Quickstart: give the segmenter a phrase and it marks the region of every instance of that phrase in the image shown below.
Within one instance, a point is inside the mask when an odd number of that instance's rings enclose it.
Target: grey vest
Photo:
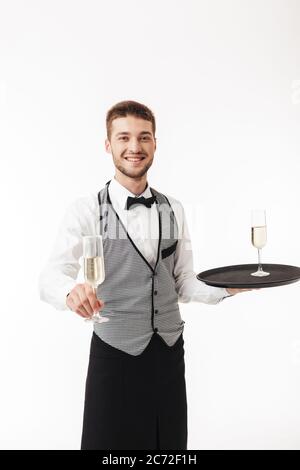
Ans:
[[[168,346],[172,346],[179,337],[184,328],[184,322],[181,317],[178,302],[178,295],[175,289],[175,280],[173,275],[175,251],[178,240],[178,228],[175,216],[167,197],[152,188],[149,189],[154,197],[159,219],[159,233],[157,258],[155,266],[151,266],[131,239],[117,213],[111,203],[109,195],[109,181],[106,185],[98,194],[100,217],[100,233],[103,238],[105,273],[105,281],[97,287],[97,296],[104,301],[105,305],[99,314],[109,317],[110,322],[94,323],[94,331],[103,341],[116,348],[134,356],[141,354],[151,340],[154,331],[158,333]]]

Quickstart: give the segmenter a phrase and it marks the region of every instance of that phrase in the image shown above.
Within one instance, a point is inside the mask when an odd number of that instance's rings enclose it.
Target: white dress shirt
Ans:
[[[78,282],[77,277],[81,267],[80,262],[82,255],[82,235],[96,235],[100,233],[98,193],[76,199],[67,209],[62,221],[50,256],[39,277],[39,286],[40,298],[60,310],[67,310],[66,297]],[[178,227],[178,241],[175,254],[174,273],[175,284],[178,295],[178,301],[184,303],[193,301],[211,304],[216,304],[230,295],[225,288],[209,286],[196,278],[193,265],[193,257],[190,237],[182,203],[167,195],[175,215]],[[156,261],[159,235],[158,220],[158,214],[156,204],[152,204],[151,209],[141,205],[132,206],[129,211],[125,209],[127,196],[136,197],[113,177],[109,186],[109,193],[112,205],[123,223],[129,235],[140,251],[153,267]],[[152,196],[148,183],[145,191],[139,195],[147,198]]]

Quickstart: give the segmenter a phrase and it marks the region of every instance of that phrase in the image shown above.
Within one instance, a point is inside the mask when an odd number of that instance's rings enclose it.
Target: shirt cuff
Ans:
[[[227,297],[233,296],[235,294],[231,294],[225,289],[227,288],[222,288],[224,292],[224,294],[221,300],[222,300]]]

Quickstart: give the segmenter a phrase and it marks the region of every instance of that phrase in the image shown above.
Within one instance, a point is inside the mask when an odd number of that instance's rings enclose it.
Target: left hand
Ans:
[[[257,290],[259,290],[259,288],[249,288],[251,289],[245,288],[226,288],[227,292],[232,295],[246,291]]]

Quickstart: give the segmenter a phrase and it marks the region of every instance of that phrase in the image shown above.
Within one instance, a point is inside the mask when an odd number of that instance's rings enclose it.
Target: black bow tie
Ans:
[[[142,204],[149,208],[151,208],[151,206],[155,201],[155,196],[149,197],[150,198],[140,197],[130,197],[130,195],[127,199],[126,208],[127,210],[131,208],[130,207],[136,204]]]

